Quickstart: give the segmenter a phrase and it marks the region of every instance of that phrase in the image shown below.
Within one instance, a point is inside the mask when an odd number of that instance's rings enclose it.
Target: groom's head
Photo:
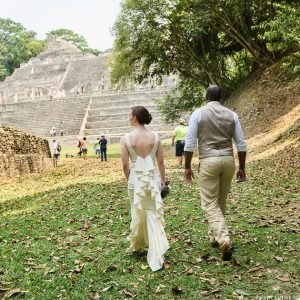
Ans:
[[[220,101],[222,98],[222,90],[219,86],[215,85],[211,85],[207,88],[206,93],[206,100],[207,102],[214,101]]]

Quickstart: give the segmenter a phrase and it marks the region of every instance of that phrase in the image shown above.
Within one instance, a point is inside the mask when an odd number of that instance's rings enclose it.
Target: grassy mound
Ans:
[[[42,174],[33,174],[7,179],[0,179],[0,254],[0,297],[21,297],[25,299],[123,299],[127,298],[150,299],[298,299],[300,288],[300,243],[299,216],[300,209],[299,180],[300,176],[299,117],[299,86],[296,81],[279,83],[274,76],[278,76],[278,69],[270,68],[260,78],[256,77],[243,88],[227,104],[237,111],[245,128],[249,151],[247,169],[248,180],[240,184],[234,183],[229,197],[227,221],[236,250],[233,261],[225,262],[221,261],[219,251],[210,247],[207,235],[208,225],[200,206],[197,174],[192,186],[183,181],[183,171],[175,167],[176,161],[170,148],[165,146],[167,176],[171,181],[171,193],[165,200],[166,231],[171,247],[166,256],[165,269],[154,273],[148,268],[145,253],[135,256],[128,256],[125,251],[129,244],[125,237],[129,234],[130,207],[126,191],[126,184],[121,172],[120,158],[112,158],[119,155],[118,145],[112,147],[108,162],[102,162],[90,156],[86,161],[77,158],[61,159],[58,168]],[[75,155],[78,149],[65,148],[63,155],[70,152]]]

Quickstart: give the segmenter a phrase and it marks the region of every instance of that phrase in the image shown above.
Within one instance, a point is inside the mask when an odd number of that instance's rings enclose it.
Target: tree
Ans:
[[[89,47],[87,42],[84,37],[68,29],[57,29],[46,33],[47,39],[47,40],[51,38],[55,38],[57,37],[69,42],[71,42],[77,47],[83,51],[85,52],[89,52],[95,54],[95,55],[99,53],[100,51],[93,49]]]
[[[19,23],[14,22],[10,19],[0,19],[0,80],[4,80],[7,75],[11,75],[15,68],[19,67],[21,63],[28,61],[29,58],[35,56],[43,50],[44,43],[36,39],[36,33],[32,31],[28,31]]]
[[[179,75],[181,82],[175,93],[167,97],[166,102],[160,105],[163,112],[176,107],[173,113],[168,114],[176,116],[180,110],[192,109],[201,99],[201,91],[211,83],[220,84],[228,94],[257,67],[262,67],[276,59],[279,53],[272,50],[270,46],[270,40],[267,36],[267,31],[272,28],[271,23],[278,18],[278,5],[285,11],[293,11],[295,16],[297,12],[296,1],[266,0],[267,1],[255,0],[154,0],[147,1],[139,0],[125,0],[122,5],[122,10],[114,26],[114,32],[116,37],[114,47],[114,58],[111,76],[112,83],[117,83],[129,81],[141,82],[148,77],[156,78],[160,82],[163,75],[174,73]],[[297,18],[294,16],[292,23],[295,24]],[[200,97],[198,102],[195,102],[195,96]],[[298,41],[290,43],[295,45]],[[292,48],[288,47],[285,51]]]

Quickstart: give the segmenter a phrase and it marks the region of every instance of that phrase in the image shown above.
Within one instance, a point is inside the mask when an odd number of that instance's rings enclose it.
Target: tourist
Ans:
[[[86,159],[88,150],[88,146],[87,142],[86,137],[83,137],[83,141],[81,143],[81,149],[83,156],[84,159]]]
[[[96,158],[100,158],[100,152],[101,154],[100,145],[100,138],[97,138],[97,141],[94,146],[95,150]]]
[[[56,136],[56,128],[53,126],[51,130],[52,135],[50,136]]]
[[[172,139],[172,147],[174,146],[174,142],[176,142],[175,147],[175,156],[177,157],[178,161],[178,166],[182,168],[184,152],[185,140],[188,128],[185,119],[181,118],[178,121],[179,125],[174,129]]]
[[[221,251],[221,256],[223,260],[230,260],[234,249],[230,241],[228,229],[225,223],[226,200],[228,195],[235,169],[235,163],[233,155],[232,139],[234,139],[238,153],[239,165],[239,170],[236,175],[238,181],[244,181],[246,177],[245,171],[246,145],[240,123],[236,113],[223,106],[220,102],[222,98],[222,89],[216,85],[212,85],[207,88],[206,97],[207,104],[203,107],[193,112],[190,119],[187,137],[185,147],[185,177],[188,182],[192,182],[193,173],[191,167],[191,163],[196,142],[198,139],[198,147],[200,163],[200,189],[201,205],[207,216],[209,227],[209,238],[212,247],[219,247]]]
[[[64,121],[61,121],[60,124],[60,135],[63,136],[64,132]]]
[[[106,155],[107,149],[107,140],[104,135],[101,135],[101,138],[99,142],[100,142],[101,160],[102,162],[103,160],[107,161],[107,153]]]
[[[53,165],[55,169],[57,166],[57,162],[60,155],[60,149],[61,149],[57,141],[55,140],[53,140]]]
[[[79,153],[78,151],[77,156],[81,157],[82,153],[82,142],[83,141],[79,140],[78,141],[77,147],[79,148]]]
[[[160,186],[165,184],[165,171],[162,146],[158,134],[146,129],[144,125],[150,123],[152,118],[147,109],[142,106],[136,106],[131,109],[129,117],[129,121],[134,130],[121,139],[121,151],[123,170],[125,176],[128,183],[128,193],[131,205],[131,233],[128,238],[131,244],[126,252],[131,253],[148,248],[147,261],[152,271],[157,271],[163,267],[164,259],[164,253],[169,249],[169,244],[164,229],[163,206],[160,190]],[[155,165],[155,159],[157,159],[158,171]],[[129,156],[132,164],[129,169]]]

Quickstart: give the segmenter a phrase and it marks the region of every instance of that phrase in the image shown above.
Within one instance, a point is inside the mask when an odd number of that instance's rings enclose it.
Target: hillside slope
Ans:
[[[236,111],[240,118],[248,143],[248,161],[274,157],[274,155],[284,156],[289,157],[293,151],[292,158],[294,159],[295,167],[299,165],[299,155],[300,131],[299,127],[300,123],[300,86],[299,79],[295,78],[287,80],[284,72],[280,69],[280,65],[278,64],[267,69],[262,74],[256,75],[243,85],[231,98],[226,101],[226,105]]]

